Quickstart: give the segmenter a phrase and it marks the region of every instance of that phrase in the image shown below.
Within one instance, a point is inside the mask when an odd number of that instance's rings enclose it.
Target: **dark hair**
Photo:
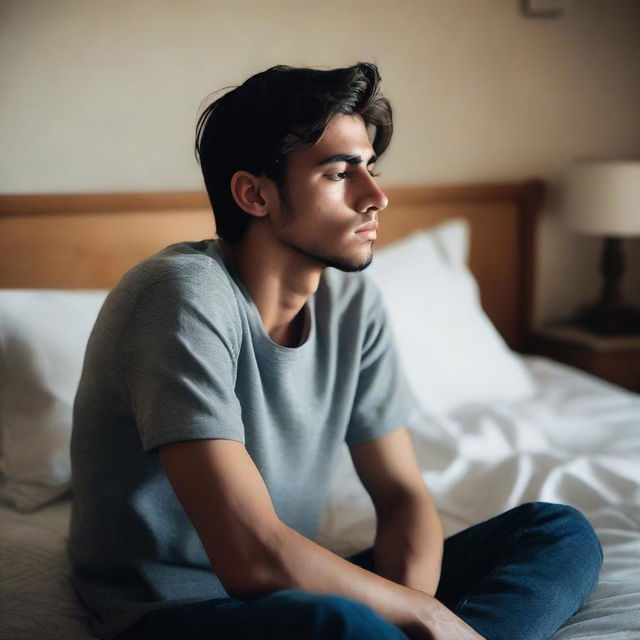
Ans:
[[[244,170],[258,176],[265,175],[276,183],[281,194],[285,193],[285,172],[288,153],[294,149],[314,144],[320,137],[331,119],[338,114],[356,114],[362,117],[367,127],[376,127],[372,145],[378,158],[386,150],[392,135],[392,114],[389,102],[379,91],[380,76],[375,64],[359,63],[351,67],[331,70],[276,66],[253,76],[210,104],[199,117],[196,129],[196,150],[215,217],[218,236],[230,242],[240,241],[251,219],[236,203],[231,194],[230,181],[235,171]]]

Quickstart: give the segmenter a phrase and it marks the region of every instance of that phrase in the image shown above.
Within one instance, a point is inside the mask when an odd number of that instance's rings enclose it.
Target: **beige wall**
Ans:
[[[544,177],[554,186],[572,157],[640,157],[640,3],[636,0],[564,0],[565,15],[557,20],[526,19],[519,13],[519,0],[282,0],[271,2],[240,0],[0,0],[0,192],[44,192],[190,189],[202,185],[191,147],[198,104],[208,93],[276,63],[335,66],[366,59],[378,62],[396,114],[396,135],[382,168],[384,184],[473,182]],[[552,198],[540,226],[537,315],[541,319],[561,317],[595,294],[599,241],[570,235],[559,225]],[[628,243],[631,255],[627,294],[640,303],[640,239]]]

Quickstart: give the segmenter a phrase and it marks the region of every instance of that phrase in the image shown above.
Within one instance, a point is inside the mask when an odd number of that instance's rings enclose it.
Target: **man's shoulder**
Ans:
[[[237,300],[229,273],[225,268],[214,241],[206,240],[198,242],[182,242],[169,246],[138,264],[128,271],[109,294],[103,315],[111,318],[132,317],[132,312],[142,316],[156,314],[178,318],[190,313],[202,313],[217,323],[236,325],[240,320]]]
[[[222,262],[216,247],[215,241],[204,240],[197,242],[181,242],[169,246],[139,263],[129,270],[115,287],[114,292],[125,293],[127,298],[140,298],[155,290],[164,290],[169,297],[194,295],[205,298],[209,295],[225,298],[233,298],[231,279]]]
[[[147,286],[167,280],[197,278],[206,273],[218,273],[223,277],[227,273],[219,262],[215,242],[210,240],[203,240],[198,242],[182,242],[170,245],[136,265],[124,275],[121,282],[125,285],[134,285]]]

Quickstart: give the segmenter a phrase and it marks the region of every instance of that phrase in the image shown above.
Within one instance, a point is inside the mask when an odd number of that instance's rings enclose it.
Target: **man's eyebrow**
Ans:
[[[352,165],[357,165],[362,163],[362,157],[357,155],[345,154],[336,154],[318,162],[318,166],[319,165],[329,164],[339,162],[346,162]],[[374,155],[368,160],[366,167],[376,162],[378,156]]]

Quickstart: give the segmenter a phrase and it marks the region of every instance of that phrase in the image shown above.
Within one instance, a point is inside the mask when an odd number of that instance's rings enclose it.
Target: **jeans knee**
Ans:
[[[316,601],[323,609],[327,613],[332,616],[348,618],[355,614],[365,614],[372,610],[358,602],[343,596],[330,594],[328,595],[320,595],[316,596]]]
[[[325,616],[331,623],[327,626],[331,630],[326,639],[342,638],[357,640],[364,638],[375,640],[398,640],[403,637],[398,629],[385,620],[369,607],[363,604],[345,597],[336,595],[324,595],[319,597]]]
[[[399,640],[403,637],[399,630],[381,617],[374,611],[366,605],[342,596],[327,594],[317,594],[293,590],[281,592],[286,599],[293,598],[296,602],[296,608],[309,621],[310,625],[305,637],[311,637],[315,640],[357,640],[364,638],[375,640]]]
[[[602,547],[596,533],[588,519],[577,509],[569,505],[539,502],[535,502],[525,506],[530,507],[532,518],[535,523],[543,527],[547,534],[566,542],[566,552],[575,557],[584,568],[591,567],[598,575],[603,562],[603,554]]]

